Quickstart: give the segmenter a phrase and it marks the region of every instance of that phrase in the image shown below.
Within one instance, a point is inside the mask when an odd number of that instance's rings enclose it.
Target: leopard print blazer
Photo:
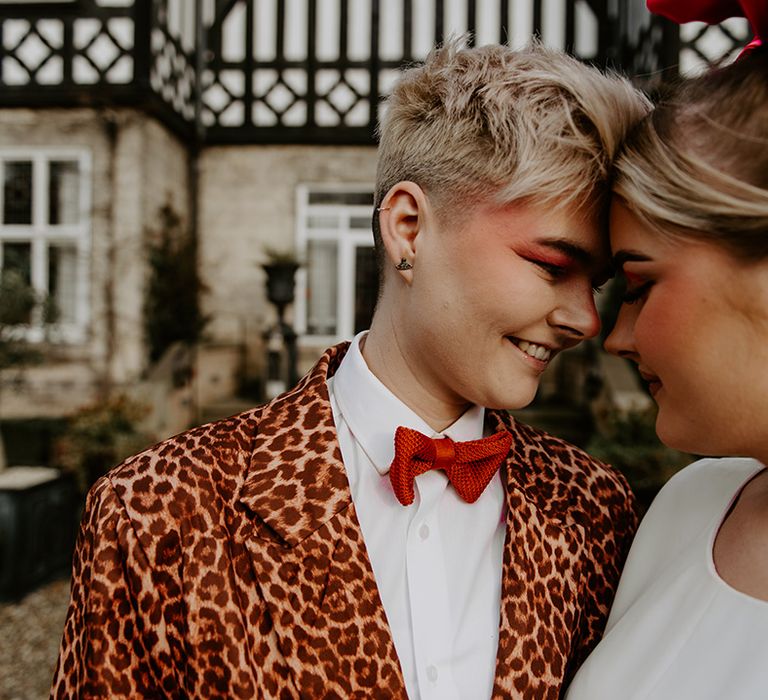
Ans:
[[[330,349],[296,388],[260,408],[185,432],[127,460],[97,482],[89,494],[75,556],[70,604],[51,694],[51,698],[269,698],[406,698],[402,675],[352,500],[337,440],[326,385],[347,348],[344,344]],[[633,499],[622,476],[569,444],[512,420],[505,412],[487,412],[494,429],[507,429],[515,440],[505,463],[506,525],[499,641],[493,697],[554,700],[576,667],[599,639],[636,521]]]

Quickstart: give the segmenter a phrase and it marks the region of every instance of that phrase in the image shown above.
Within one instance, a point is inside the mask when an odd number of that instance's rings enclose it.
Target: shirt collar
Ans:
[[[394,437],[397,426],[402,426],[416,430],[430,437],[448,436],[455,441],[475,440],[483,437],[485,410],[482,406],[474,406],[469,409],[449,427],[439,433],[435,431],[419,416],[392,393],[369,369],[360,349],[360,342],[366,331],[356,336],[333,378],[333,392],[341,415],[357,441],[381,475],[386,474],[394,457]]]

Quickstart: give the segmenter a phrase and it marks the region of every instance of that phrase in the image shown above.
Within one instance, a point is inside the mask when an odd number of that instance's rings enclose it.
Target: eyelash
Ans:
[[[567,273],[567,268],[543,261],[534,259],[530,259],[531,262],[552,276],[553,278],[558,279],[562,277]]]
[[[555,279],[559,279],[566,275],[568,271],[567,268],[543,261],[532,259],[530,261],[549,274]],[[598,285],[593,285],[592,289],[594,293],[598,294],[603,291],[604,284],[600,284]]]
[[[653,281],[647,281],[632,289],[627,289],[622,298],[622,303],[629,304],[637,303],[649,291],[653,284]]]

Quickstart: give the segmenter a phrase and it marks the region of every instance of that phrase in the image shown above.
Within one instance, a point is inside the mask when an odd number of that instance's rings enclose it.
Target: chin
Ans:
[[[488,409],[505,410],[517,410],[522,409],[530,405],[535,398],[538,385],[529,392],[522,392],[519,390],[502,395],[496,394],[488,397],[483,405]]]
[[[499,408],[503,410],[520,410],[525,408],[529,406],[533,400],[533,396],[532,398],[522,401],[509,401],[505,402],[504,406]]]
[[[658,416],[656,423],[656,432],[661,442],[668,447],[680,451],[702,456],[716,455],[716,451],[708,448],[707,443],[707,436],[703,436],[698,432],[691,430],[687,430],[682,426],[669,425]]]

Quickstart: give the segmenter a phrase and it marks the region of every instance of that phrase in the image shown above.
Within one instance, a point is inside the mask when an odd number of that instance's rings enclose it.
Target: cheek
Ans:
[[[663,339],[663,330],[659,324],[654,322],[653,308],[646,308],[644,307],[639,309],[635,316],[634,322],[632,326],[633,335],[638,352],[642,355],[654,350]]]
[[[674,301],[652,292],[649,297],[638,310],[635,318],[634,329],[635,341],[640,354],[657,355],[661,354],[666,355],[681,353],[691,336],[686,330],[687,322],[686,315]]]

